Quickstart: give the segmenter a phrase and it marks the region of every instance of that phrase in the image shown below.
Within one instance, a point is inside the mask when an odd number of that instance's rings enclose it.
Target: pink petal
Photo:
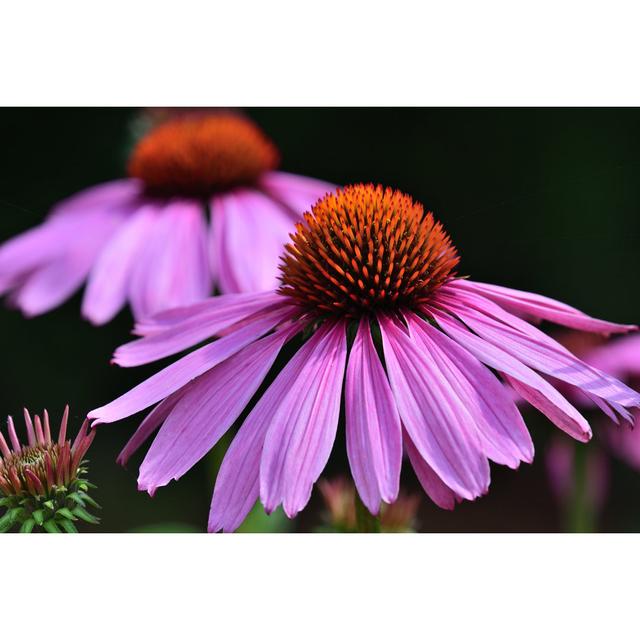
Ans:
[[[114,235],[101,252],[91,271],[84,296],[82,310],[83,316],[96,325],[104,324],[113,318],[126,303],[131,273],[133,266],[139,258],[141,250],[156,219],[155,208],[144,206],[130,217]]]
[[[253,300],[233,300],[225,301],[226,296],[218,296],[214,300],[221,301],[206,313],[192,313],[191,318],[164,331],[131,342],[121,346],[114,352],[114,362],[123,367],[139,366],[180,352],[218,334],[222,330],[250,317],[255,314],[268,311],[280,311],[280,316],[283,320],[295,310],[281,295],[275,305],[265,306],[264,298],[260,297]]]
[[[534,453],[534,448],[529,433],[521,416],[509,393],[490,370],[471,354],[440,331],[413,314],[406,314],[407,323],[415,338],[421,340],[436,362],[441,373],[455,391],[474,418],[484,453],[493,461],[514,468],[519,466],[520,461],[532,462]]]
[[[140,468],[138,488],[154,493],[157,487],[164,486],[172,479],[176,480],[185,473],[209,451],[235,422],[249,402],[269,371],[283,344],[301,329],[296,325],[277,332],[251,344],[191,383],[189,390],[184,393],[164,423],[149,450]]]
[[[70,244],[69,238],[65,241],[66,249],[64,254],[37,268],[28,276],[11,298],[12,303],[21,309],[26,316],[34,316],[46,312],[62,303],[81,287],[93,264],[96,256],[121,223],[120,216],[105,213],[90,216],[65,231],[65,235],[75,239],[75,244]],[[50,236],[48,241],[55,241],[54,237]]]
[[[495,344],[532,368],[574,385],[606,400],[626,406],[640,406],[640,396],[621,382],[581,361],[558,343],[533,326],[510,314],[491,302],[473,294],[456,294],[455,298],[446,295],[438,296],[445,308],[452,311],[476,333],[486,340]]]
[[[93,233],[94,222],[99,225],[101,219],[106,215],[122,218],[134,209],[139,187],[130,184],[126,181],[118,181],[86,190],[75,196],[59,203],[47,218],[44,223],[9,240],[0,246],[0,292],[4,292],[17,285],[36,268],[45,266],[53,261],[64,258],[67,253],[82,244],[87,237],[95,236],[105,242],[109,238],[101,234],[104,230],[98,226],[98,234]]]
[[[489,484],[489,466],[474,425],[475,421],[422,343],[417,343],[385,316],[378,316],[382,335],[385,360],[392,389],[401,418],[408,434],[421,455],[445,483],[458,494],[468,499],[472,499],[486,492]]]
[[[587,422],[580,414],[562,395],[559,391],[540,376],[518,360],[504,351],[500,347],[490,343],[470,332],[466,327],[443,312],[430,308],[428,310],[442,329],[454,340],[486,365],[506,374],[512,387],[514,378],[520,383],[517,387],[527,400],[546,415],[553,423],[581,441],[588,441],[591,436],[591,430]]]
[[[611,375],[623,378],[640,374],[640,335],[634,335],[621,338],[591,350],[583,359],[590,365]]]
[[[352,474],[360,497],[371,513],[378,514],[381,499],[388,503],[394,502],[398,495],[402,457],[402,439],[400,419],[387,378],[372,340],[368,319],[362,319],[349,355],[345,385],[346,437],[347,451]]]
[[[190,388],[194,381],[169,396],[159,403],[146,417],[126,444],[118,456],[116,462],[124,467],[131,457],[159,427],[169,415],[177,403]]]
[[[461,499],[444,483],[428,464],[420,454],[405,430],[404,437],[405,448],[410,461],[416,475],[426,493],[437,506],[447,510],[452,510]]]
[[[261,179],[260,184],[262,188],[283,203],[299,216],[306,212],[310,211],[312,206],[321,198],[327,194],[335,192],[336,186],[326,182],[311,178],[283,172],[272,171],[265,174]]]
[[[346,356],[346,333],[344,321],[333,324],[326,323],[303,346],[280,373],[248,417],[245,424],[254,424],[257,430],[266,422],[270,425],[265,440],[260,469],[260,493],[265,509],[270,513],[282,502],[286,514],[292,518],[307,504],[314,484],[325,466],[334,442],[340,410],[340,403]]]
[[[190,353],[149,378],[112,402],[89,413],[87,417],[97,421],[93,424],[114,422],[134,414],[162,400],[196,378],[233,355],[252,342],[271,330],[278,322],[278,311],[262,315],[233,333]]]
[[[525,314],[537,320],[546,320],[578,330],[607,334],[616,333],[624,333],[637,329],[636,325],[625,325],[592,318],[577,309],[553,299],[537,294],[484,283],[480,283],[462,279],[458,279],[449,283],[449,287],[456,288],[477,293],[492,300],[508,311]]]
[[[279,283],[279,261],[294,226],[290,217],[279,204],[260,192],[247,189],[236,189],[235,191],[214,197],[211,204],[213,244],[211,250],[220,289],[224,293],[232,293],[262,291],[277,289]]]
[[[211,294],[212,285],[207,253],[207,231],[203,208],[198,201],[171,201],[158,212],[157,220],[132,271],[129,291],[132,308],[136,319],[142,319],[169,308],[183,306],[202,300]]]
[[[183,323],[190,323],[195,316],[208,317],[211,312],[224,309],[228,306],[245,304],[249,306],[260,303],[264,309],[284,299],[281,295],[274,291],[265,292],[236,294],[225,294],[207,298],[202,301],[185,306],[177,307],[163,311],[143,320],[136,322],[134,331],[136,335],[145,336],[154,335],[175,327]]]

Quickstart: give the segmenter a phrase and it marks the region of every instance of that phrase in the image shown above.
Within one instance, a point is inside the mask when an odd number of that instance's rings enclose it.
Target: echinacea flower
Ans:
[[[32,419],[28,411],[23,410],[27,434],[27,443],[20,444],[12,417],[8,417],[8,441],[0,431],[0,507],[6,507],[6,512],[0,519],[0,533],[17,526],[21,532],[30,532],[35,528],[41,528],[53,534],[61,531],[76,532],[74,521],[80,519],[94,524],[99,521],[87,511],[87,507],[98,507],[87,491],[94,486],[85,479],[87,468],[84,458],[95,435],[94,431],[88,429],[88,420],[84,422],[73,443],[66,438],[69,409],[67,405],[62,418],[58,437],[52,436],[48,413],[44,411],[42,419],[37,415]]]
[[[464,279],[455,273],[460,258],[441,224],[406,194],[372,185],[354,185],[326,196],[313,206],[283,252],[280,287],[272,292],[223,296],[163,313],[136,326],[141,338],[119,348],[113,357],[120,366],[137,366],[179,353],[213,337],[220,338],[189,353],[111,403],[88,414],[99,423],[115,422],[157,404],[119,455],[122,463],[161,426],[140,468],[138,487],[151,493],[184,474],[209,451],[246,409],[250,409],[224,458],[215,484],[208,530],[235,530],[259,497],[268,513],[281,505],[290,518],[304,508],[330,454],[336,434],[343,399],[348,459],[360,498],[373,515],[379,512],[380,502],[393,503],[398,495],[403,448],[427,494],[442,508],[452,508],[459,499],[474,499],[489,490],[489,460],[514,468],[533,459],[533,443],[511,393],[494,373],[574,438],[586,442],[592,435],[586,420],[545,377],[563,380],[626,417],[626,406],[640,406],[640,396],[618,380],[586,364],[524,319],[547,320],[585,331],[608,333],[629,331],[635,327],[594,319],[567,305],[542,296]],[[304,341],[266,390],[254,397],[284,345],[300,334]]]
[[[349,533],[356,532],[361,532],[362,527],[358,523],[359,516],[356,500],[356,490],[354,485],[343,476],[331,479],[319,479],[318,488],[322,496],[327,510],[324,516],[327,525],[322,531]],[[380,510],[379,521],[379,531],[385,533],[413,532],[420,499],[418,495],[403,493],[401,489],[396,499],[392,504],[383,504]]]
[[[128,301],[137,320],[165,309],[199,301],[210,295],[214,286],[224,293],[251,292],[273,289],[277,284],[277,264],[280,251],[300,214],[334,186],[309,178],[275,171],[279,157],[277,149],[255,124],[235,114],[199,114],[183,116],[160,124],[139,141],[131,155],[128,168],[129,177],[89,188],[58,204],[43,224],[0,245],[0,295],[9,294],[11,303],[28,316],[39,315],[61,304],[87,281],[82,307],[83,316],[95,324],[107,323]]]

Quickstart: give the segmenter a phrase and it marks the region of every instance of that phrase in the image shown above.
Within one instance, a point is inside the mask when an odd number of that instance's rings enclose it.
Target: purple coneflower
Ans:
[[[489,459],[513,468],[533,459],[533,444],[512,396],[495,373],[566,432],[584,442],[592,436],[586,420],[544,376],[562,380],[625,416],[627,406],[640,406],[640,396],[619,381],[581,361],[523,318],[548,320],[582,330],[606,333],[629,331],[635,327],[594,319],[567,305],[539,295],[470,281],[457,276],[458,255],[443,227],[421,205],[399,191],[358,184],[325,196],[313,206],[284,250],[278,291],[224,296],[164,313],[136,326],[141,338],[117,349],[114,361],[122,366],[137,366],[176,354],[216,335],[220,338],[188,354],[111,403],[88,414],[99,423],[115,422],[158,403],[120,454],[122,463],[161,426],[140,468],[139,488],[151,492],[182,475],[210,450],[249,405],[285,343],[302,333],[306,340],[253,405],[226,454],[216,482],[208,529],[234,531],[259,497],[269,513],[282,503],[285,513],[292,518],[306,505],[333,447],[343,399],[348,459],[359,495],[373,515],[398,496],[403,449],[428,495],[442,508],[452,508],[459,499],[476,499],[489,487]]]
[[[52,434],[48,414],[45,409],[42,419],[36,415],[33,419],[25,408],[24,414],[27,436],[27,443],[20,444],[12,418],[8,416],[8,441],[0,431],[0,507],[6,507],[6,512],[0,519],[0,533],[19,526],[21,532],[30,532],[36,527],[51,533],[63,531],[76,532],[74,521],[80,519],[94,524],[99,521],[87,511],[87,507],[98,506],[88,494],[88,490],[94,486],[85,479],[87,468],[84,458],[96,433],[88,428],[88,420],[84,422],[73,443],[67,439],[67,426],[69,410],[67,405],[62,418],[57,438]]]
[[[210,295],[214,285],[223,293],[252,292],[273,289],[277,284],[277,264],[281,249],[300,214],[334,186],[312,179],[275,171],[279,157],[277,149],[256,125],[239,115],[227,114],[186,114],[157,126],[136,144],[129,161],[129,178],[92,187],[58,204],[43,224],[0,245],[0,294],[10,294],[10,302],[29,316],[39,315],[61,304],[87,281],[82,308],[83,315],[94,324],[107,323],[128,301],[137,320],[165,309],[199,301]]]

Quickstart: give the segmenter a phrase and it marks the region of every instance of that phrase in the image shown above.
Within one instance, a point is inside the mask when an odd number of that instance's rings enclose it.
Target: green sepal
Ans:
[[[82,507],[78,506],[73,509],[72,513],[79,518],[91,524],[99,524],[99,519],[98,519],[89,513]]]
[[[13,503],[13,497],[5,497],[0,499],[0,507],[11,507]]]
[[[81,492],[72,492],[66,497],[82,507],[86,506],[85,505],[85,500],[86,494],[85,494]]]
[[[24,521],[20,529],[20,533],[31,533],[36,523],[34,519],[32,518],[28,518],[28,519]]]
[[[53,511],[55,510],[55,506],[53,501],[52,500],[48,500],[43,503],[44,505],[44,506]]]
[[[44,522],[44,510],[40,509],[38,509],[31,514],[31,516],[39,526],[42,526]]]
[[[82,499],[88,504],[93,507],[97,509],[101,509],[102,508],[92,497],[87,494],[82,494]]]
[[[10,518],[8,513],[1,518],[0,519],[0,533],[4,533],[8,531],[13,525],[13,520]]]
[[[68,508],[64,507],[60,509],[58,509],[57,514],[69,520],[77,520],[76,516],[75,516]]]
[[[50,519],[50,520],[45,521],[43,525],[44,529],[49,533],[61,533],[60,529],[59,528],[54,520]]]
[[[60,526],[68,533],[78,533],[78,531],[75,525],[70,520],[66,519],[63,519],[59,521]]]

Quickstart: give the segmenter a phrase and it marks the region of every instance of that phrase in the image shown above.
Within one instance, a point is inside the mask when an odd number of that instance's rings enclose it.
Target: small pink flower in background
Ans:
[[[195,112],[161,123],[140,140],[129,157],[129,178],[92,187],[58,204],[43,224],[0,245],[0,295],[7,294],[11,303],[28,316],[40,315],[63,303],[87,282],[81,313],[94,324],[105,324],[129,302],[137,320],[169,308],[196,302],[209,296],[215,287],[224,293],[254,292],[277,287],[277,262],[281,249],[300,214],[334,186],[313,179],[275,171],[280,155],[271,141],[251,122],[235,114]]]
[[[343,477],[338,477],[330,479],[319,479],[318,486],[326,507],[325,521],[332,531],[339,532],[357,532],[358,528],[356,504],[356,489],[352,482]],[[417,494],[409,495],[400,491],[395,501],[391,504],[383,504],[380,511],[380,531],[389,533],[396,532],[410,532],[414,530],[420,498]]]
[[[122,366],[138,366],[179,353],[218,335],[219,339],[192,351],[111,403],[88,414],[97,423],[112,423],[155,405],[119,456],[122,464],[159,429],[140,469],[138,487],[151,493],[184,474],[213,447],[249,405],[250,409],[226,454],[215,484],[208,530],[236,530],[258,498],[269,513],[281,505],[290,518],[304,508],[331,453],[344,400],[347,452],[357,492],[372,515],[398,498],[403,449],[426,493],[440,506],[450,510],[460,499],[472,500],[489,490],[489,460],[514,468],[533,459],[534,446],[507,384],[569,435],[584,442],[592,437],[588,422],[546,378],[558,379],[589,395],[605,409],[629,418],[627,407],[640,407],[640,396],[624,384],[584,362],[521,317],[550,321],[583,331],[607,334],[636,329],[592,318],[567,305],[539,295],[467,280],[457,276],[458,255],[443,227],[421,205],[398,191],[360,184],[323,197],[304,217],[281,259],[281,288],[270,292],[222,296],[163,313],[136,326],[141,338],[117,349],[114,361]],[[260,397],[254,396],[286,343],[300,347]]]
[[[580,498],[576,495],[580,488],[576,480],[576,448],[573,442],[560,436],[555,436],[548,447],[545,454],[545,461],[547,473],[555,497],[566,509],[573,500]],[[606,501],[610,484],[610,473],[609,462],[602,449],[596,446],[590,446],[587,451],[582,454],[586,456],[584,471],[585,477],[583,499],[590,512],[596,514],[601,511]]]

